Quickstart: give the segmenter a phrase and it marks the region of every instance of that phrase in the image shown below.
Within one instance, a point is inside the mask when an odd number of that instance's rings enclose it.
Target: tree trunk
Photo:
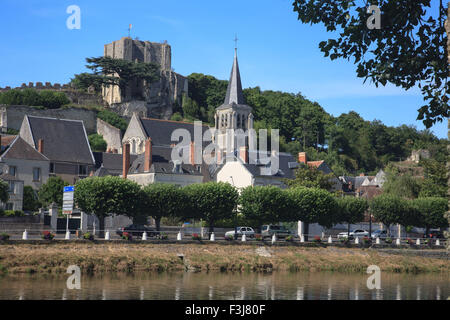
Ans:
[[[309,223],[305,223],[304,233],[304,237],[305,241],[308,241],[309,227]]]
[[[160,227],[161,217],[154,217],[155,221],[156,232],[157,231],[159,232],[160,231]]]
[[[350,229],[350,223],[348,223],[347,234],[348,237],[346,238],[349,239]]]
[[[99,236],[100,238],[104,238],[105,232],[105,218],[104,216],[100,216],[98,217],[99,221]]]

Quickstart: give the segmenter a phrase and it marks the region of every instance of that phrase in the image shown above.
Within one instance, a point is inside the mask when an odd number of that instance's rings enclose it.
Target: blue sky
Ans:
[[[391,86],[378,88],[356,77],[355,66],[346,60],[331,60],[324,58],[318,47],[318,42],[333,37],[320,25],[311,26],[300,23],[292,9],[291,0],[276,0],[178,1],[130,0],[124,1],[38,0],[1,0],[0,31],[2,42],[0,53],[0,87],[19,86],[24,82],[52,82],[67,83],[74,74],[85,71],[85,57],[103,56],[103,45],[128,35],[128,24],[133,24],[132,35],[142,40],[157,41],[167,40],[172,47],[172,66],[176,72],[185,75],[196,72],[212,75],[220,79],[228,79],[233,57],[235,33],[238,38],[238,54],[243,87],[260,86],[263,90],[267,89],[301,93],[309,99],[319,102],[326,111],[334,115],[354,110],[368,120],[378,119],[391,126],[406,124],[424,128],[421,122],[416,120],[417,110],[423,103],[419,90],[414,88],[408,91]],[[70,30],[65,26],[68,15],[65,8],[74,4],[81,8],[81,30]],[[440,138],[447,137],[446,123],[439,123],[431,129]],[[432,0],[433,4],[437,4],[439,0]]]

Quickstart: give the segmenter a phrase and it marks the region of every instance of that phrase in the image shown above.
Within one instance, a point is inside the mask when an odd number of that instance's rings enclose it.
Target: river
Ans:
[[[156,300],[160,299],[171,300],[177,299],[182,300],[235,299],[262,300],[318,300],[339,299],[366,300],[444,300],[450,297],[450,275],[434,274],[381,274],[381,289],[368,289],[366,284],[369,275],[361,274],[326,273],[327,272],[309,273],[300,272],[294,273],[285,272],[263,273],[195,273],[185,272],[167,273],[111,274],[87,276],[81,276],[81,289],[68,289],[66,284],[69,274],[53,275],[7,275],[0,278],[0,299],[95,299]]]

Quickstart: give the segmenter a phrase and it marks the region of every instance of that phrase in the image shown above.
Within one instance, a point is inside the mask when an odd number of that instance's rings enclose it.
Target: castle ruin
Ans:
[[[145,83],[145,81],[131,83],[128,87],[126,93],[121,93],[119,86],[108,86],[103,88],[102,93],[103,99],[105,103],[122,115],[130,117],[134,111],[143,116],[147,116],[167,118],[172,114],[173,106],[178,102],[181,106],[182,95],[188,91],[188,82],[187,78],[174,72],[171,67],[171,47],[167,42],[159,43],[136,40],[128,37],[124,37],[119,40],[115,41],[104,46],[104,56],[131,61],[151,63],[157,63],[160,67],[160,80],[154,83]]]

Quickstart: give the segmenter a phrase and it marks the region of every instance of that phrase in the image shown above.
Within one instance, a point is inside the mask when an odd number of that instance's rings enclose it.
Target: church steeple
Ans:
[[[227,105],[232,105],[233,103],[240,104],[244,104],[244,100],[238,64],[237,55],[237,49],[235,48],[234,60],[229,81],[225,99],[224,104]]]

